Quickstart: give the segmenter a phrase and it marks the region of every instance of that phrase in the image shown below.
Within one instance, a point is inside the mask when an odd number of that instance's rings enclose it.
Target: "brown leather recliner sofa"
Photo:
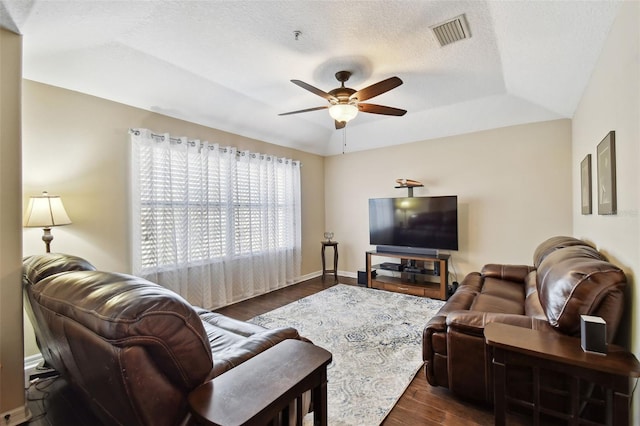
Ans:
[[[608,343],[613,340],[622,315],[624,302],[625,274],[588,243],[575,238],[559,236],[550,238],[538,246],[534,253],[532,266],[489,264],[484,266],[481,271],[468,274],[455,292],[425,327],[423,333],[423,356],[427,380],[431,385],[446,387],[461,397],[491,403],[493,399],[492,361],[484,339],[484,328],[488,323],[495,322],[574,336],[580,336],[580,315],[601,316],[606,322]]]
[[[303,339],[294,328],[267,329],[192,306],[181,297],[167,289],[138,277],[117,273],[96,271],[92,264],[79,257],[61,254],[49,254],[26,257],[23,262],[23,279],[25,307],[35,330],[38,345],[45,361],[59,372],[84,398],[104,424],[133,425],[178,425],[189,419],[187,396],[195,388],[286,339]]]

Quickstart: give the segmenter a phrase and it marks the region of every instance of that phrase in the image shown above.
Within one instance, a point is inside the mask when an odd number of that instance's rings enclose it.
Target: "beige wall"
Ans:
[[[370,249],[368,230],[368,198],[407,196],[407,189],[394,189],[396,178],[407,178],[423,182],[424,188],[415,188],[413,196],[442,195],[457,195],[459,206],[459,250],[451,252],[459,281],[470,271],[477,270],[485,263],[494,262],[531,264],[535,246],[549,236],[571,233],[571,125],[569,119],[503,128],[392,147],[329,157],[325,160],[326,226],[340,243],[340,270],[352,273],[365,266],[365,251]]]
[[[640,292],[637,287],[640,274],[640,237],[639,202],[640,174],[637,169],[640,162],[640,29],[640,2],[626,1],[622,6],[573,120],[573,152],[572,156],[574,235],[591,241],[615,263],[625,270],[629,283],[627,310],[623,319],[622,339],[640,359]],[[618,214],[610,216],[597,215],[597,171],[596,146],[611,129],[616,131],[617,192]],[[588,154],[592,155],[594,213],[590,215],[580,215],[580,178],[579,163]],[[640,424],[640,397],[636,391],[633,406],[636,410],[634,424]]]
[[[25,205],[29,196],[39,194],[44,190],[61,196],[73,224],[53,229],[52,251],[75,254],[86,258],[100,269],[124,272],[131,272],[129,232],[129,140],[128,129],[138,127],[215,142],[302,161],[301,177],[302,202],[302,275],[316,274],[321,269],[318,244],[324,230],[324,158],[319,156],[250,139],[87,95],[25,80],[23,84],[23,185]],[[24,229],[24,255],[44,252],[41,229]],[[25,327],[27,356],[38,352],[28,323]]]
[[[23,374],[22,295],[21,288],[21,163],[20,159],[21,119],[20,113],[21,97],[20,85],[21,77],[22,38],[18,35],[0,28],[0,198],[1,202],[0,215],[0,415],[2,419],[8,414],[10,424],[17,424],[19,419],[26,420]]]

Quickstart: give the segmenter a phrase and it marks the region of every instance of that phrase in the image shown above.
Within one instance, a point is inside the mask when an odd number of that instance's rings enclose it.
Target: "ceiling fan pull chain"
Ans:
[[[344,127],[343,130],[343,148],[342,152],[344,156],[345,153],[346,147],[346,127]]]

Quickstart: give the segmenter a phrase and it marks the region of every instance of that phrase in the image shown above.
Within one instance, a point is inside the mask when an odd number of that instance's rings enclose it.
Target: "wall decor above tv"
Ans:
[[[414,253],[433,254],[440,250],[458,250],[458,214],[457,195],[444,196],[387,198],[377,198],[369,199],[369,211],[370,245],[377,245],[377,251],[381,251],[401,253]]]

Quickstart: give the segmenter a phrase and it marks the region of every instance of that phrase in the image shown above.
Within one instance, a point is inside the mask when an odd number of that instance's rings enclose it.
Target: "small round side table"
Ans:
[[[321,251],[322,263],[322,279],[324,282],[325,274],[329,274],[333,273],[336,283],[338,280],[337,272],[338,260],[338,241],[321,241],[322,247]],[[327,269],[326,267],[325,254],[325,250],[327,246],[333,247],[334,256],[333,259],[333,269]]]

